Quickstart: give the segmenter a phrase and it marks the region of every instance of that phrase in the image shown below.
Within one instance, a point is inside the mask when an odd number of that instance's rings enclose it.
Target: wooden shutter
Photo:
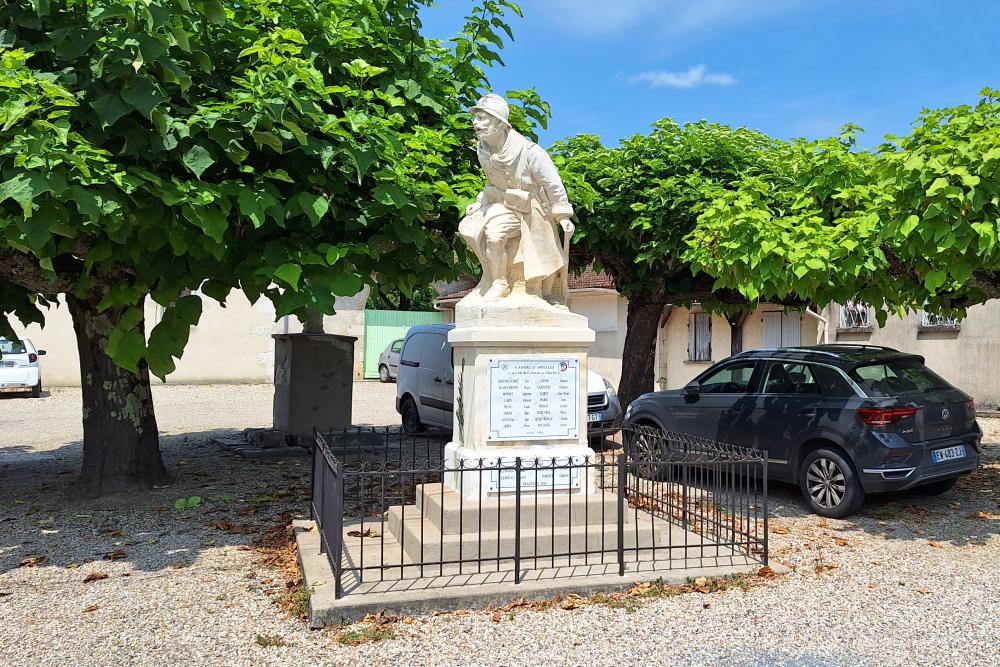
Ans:
[[[778,348],[782,346],[782,313],[778,311],[763,313],[763,325],[762,346],[765,348]]]

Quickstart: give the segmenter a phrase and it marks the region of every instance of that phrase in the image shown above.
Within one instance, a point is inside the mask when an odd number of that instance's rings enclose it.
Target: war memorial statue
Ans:
[[[472,109],[474,130],[479,140],[477,155],[487,179],[487,184],[474,203],[470,204],[459,226],[460,235],[477,256],[483,269],[482,278],[472,296],[486,302],[494,302],[510,295],[536,297],[560,309],[565,308],[569,244],[574,228],[571,218],[573,210],[558,171],[546,151],[516,131],[509,123],[509,104],[500,96],[490,93],[482,97]],[[559,228],[563,231],[564,239],[560,241]]]

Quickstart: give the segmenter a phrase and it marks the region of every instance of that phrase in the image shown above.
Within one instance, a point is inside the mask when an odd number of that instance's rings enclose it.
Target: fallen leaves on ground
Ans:
[[[278,517],[278,522],[270,527],[253,541],[253,549],[260,557],[256,564],[267,566],[276,570],[280,576],[269,588],[269,592],[273,595],[276,603],[293,617],[305,620],[308,615],[308,605],[312,590],[305,587],[301,571],[298,564],[297,551],[293,529],[291,525],[292,514],[287,512]]]
[[[255,531],[252,526],[248,524],[237,524],[229,519],[225,519],[213,522],[211,526],[216,529],[231,534],[247,534]]]
[[[358,530],[348,531],[347,535],[351,537],[370,538],[379,537],[382,535],[378,531],[372,528],[367,528],[362,531]]]
[[[781,535],[790,534],[790,529],[786,526],[779,523],[771,522],[769,526],[770,532]]]
[[[850,542],[848,540],[841,538],[835,538],[834,542],[838,546],[844,547],[848,546],[852,546]]]
[[[109,575],[106,573],[98,571],[99,572],[94,572],[88,575],[84,578],[83,583],[90,583],[101,580],[108,579]]]
[[[95,604],[93,604],[82,609],[82,613],[89,613],[95,611],[99,608],[99,605]]]
[[[125,551],[121,549],[118,549],[114,551],[107,554],[106,557],[109,560],[120,560],[128,557]]]
[[[35,567],[47,561],[48,560],[47,556],[32,555],[27,557],[23,559],[19,562],[18,567]]]
[[[928,543],[931,547],[938,548],[943,548],[946,546],[942,543],[934,540],[930,540]]]
[[[975,518],[982,520],[1000,520],[1000,514],[990,511],[980,511],[975,514]]]

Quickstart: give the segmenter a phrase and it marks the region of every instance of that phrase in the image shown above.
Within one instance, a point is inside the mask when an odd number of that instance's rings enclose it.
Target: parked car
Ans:
[[[39,357],[46,354],[45,350],[37,350],[29,339],[9,340],[5,338],[0,338],[0,391],[30,391],[32,396],[36,398],[41,397],[42,383]]]
[[[858,511],[868,493],[913,489],[931,495],[948,491],[960,476],[973,471],[980,462],[982,432],[977,424],[973,399],[928,369],[920,356],[869,345],[822,345],[809,347],[746,351],[713,365],[681,390],[648,393],[636,399],[626,409],[624,425],[646,425],[661,430],[692,434],[732,444],[767,451],[769,477],[797,484],[814,513],[829,517],[842,517]],[[655,438],[634,437],[626,444],[634,455],[654,462],[658,454],[649,443]],[[663,465],[644,468],[659,476]]]
[[[404,340],[400,356],[397,384],[396,409],[401,415],[404,432],[414,433],[429,425],[451,431],[453,425],[453,401],[454,389],[452,348],[447,339],[448,332],[455,327],[454,323],[412,326]],[[591,430],[608,429],[620,419],[621,406],[615,391],[609,382],[593,371],[588,371],[587,391],[588,425]]]
[[[403,345],[404,339],[398,339],[391,342],[380,355],[378,363],[379,378],[382,383],[388,383],[398,377],[398,368],[400,353]]]

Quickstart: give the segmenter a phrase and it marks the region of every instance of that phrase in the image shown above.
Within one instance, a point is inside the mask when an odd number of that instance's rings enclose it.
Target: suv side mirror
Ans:
[[[700,383],[697,381],[692,381],[686,385],[683,389],[683,394],[686,396],[696,396],[700,395]]]
[[[46,354],[46,350],[42,349],[36,351],[39,356],[43,356]]]

